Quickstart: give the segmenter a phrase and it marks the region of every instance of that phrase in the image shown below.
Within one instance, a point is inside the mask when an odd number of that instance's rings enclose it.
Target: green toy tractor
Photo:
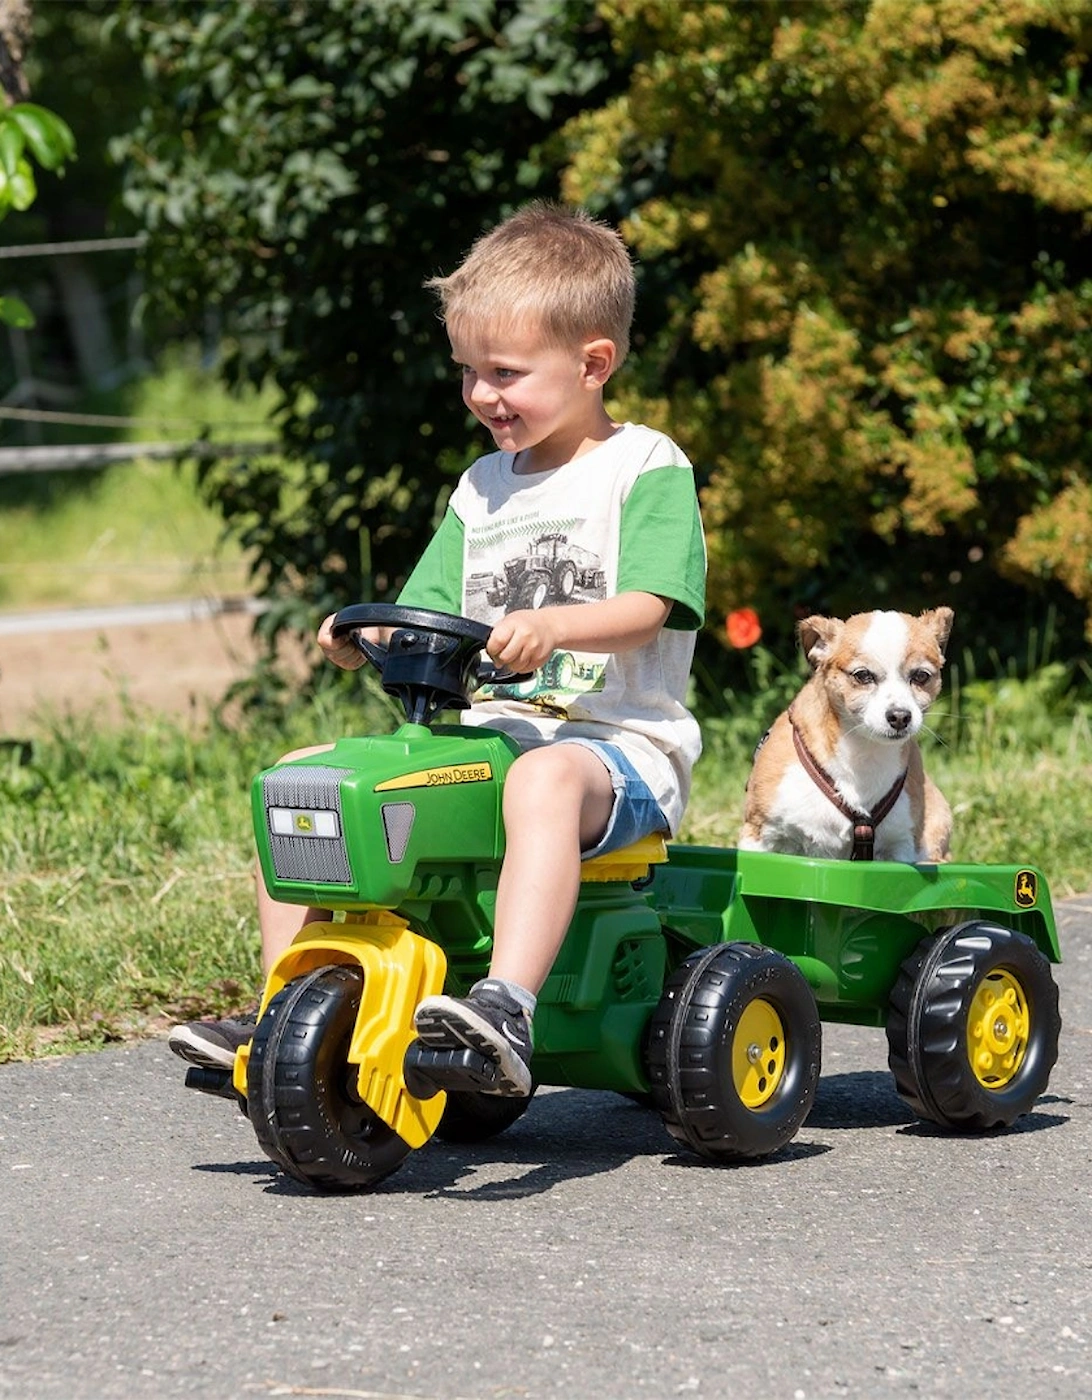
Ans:
[[[819,1077],[822,1020],[886,1027],[890,1065],[899,1095],[920,1116],[959,1133],[1006,1127],[1035,1105],[1056,1061],[1060,1021],[1051,965],[1060,957],[1047,883],[1035,867],[847,862],[663,843],[657,837],[585,863],[580,897],[565,943],[539,996],[532,1067],[536,1083],[612,1091],[651,1102],[675,1140],[714,1163],[731,1163],[772,1154],[793,1139],[812,1107]],[[489,1138],[518,1120],[530,1100],[490,1094],[491,1065],[473,1051],[431,1052],[414,1040],[413,1011],[422,998],[444,989],[459,996],[488,971],[498,873],[504,850],[501,788],[519,748],[498,730],[435,722],[441,712],[465,707],[478,683],[519,681],[481,659],[488,626],[423,609],[361,604],[338,613],[334,633],[353,636],[408,716],[393,735],[342,738],[329,752],[268,768],[252,786],[255,830],[265,886],[276,900],[331,910],[331,922],[310,922],[269,972],[253,1041],[236,1056],[234,1072],[190,1069],[190,1086],[239,1099],[266,1154],[292,1176],[320,1190],[364,1190],[385,1177],[433,1135],[462,1143]],[[386,648],[364,641],[357,628],[394,627]]]

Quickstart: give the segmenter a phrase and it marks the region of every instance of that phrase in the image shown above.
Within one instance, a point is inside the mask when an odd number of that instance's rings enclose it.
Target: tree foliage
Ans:
[[[271,381],[279,389],[280,458],[209,468],[208,486],[245,543],[258,549],[265,590],[298,600],[301,626],[324,608],[394,590],[421,551],[452,481],[474,450],[427,277],[451,270],[485,226],[533,193],[557,193],[556,174],[536,151],[542,141],[586,102],[602,100],[612,60],[606,28],[584,0],[288,0],[272,6],[265,0],[162,0],[122,6],[123,30],[142,55],[150,96],[135,130],[114,147],[126,170],[126,202],[148,231],[145,278],[159,311],[179,327],[203,329],[215,318],[232,339],[225,373],[233,383]]]
[[[23,69],[24,51],[30,32],[31,10],[26,0],[3,6],[0,15],[0,91],[5,99],[0,106],[0,221],[11,211],[24,212],[33,204],[38,192],[34,165],[63,174],[65,163],[75,158],[75,141],[70,127],[56,113],[28,100],[29,90]],[[34,315],[21,296],[0,295],[0,322],[26,329],[34,324]]]
[[[122,175],[108,157],[108,141],[132,125],[147,96],[138,56],[111,25],[117,10],[117,0],[65,0],[64,4],[38,2],[33,13],[33,44],[27,56],[27,74],[35,101],[55,112],[78,134],[79,160],[66,170],[64,181],[43,183],[30,222],[35,232],[23,241],[35,238],[64,241],[132,231],[118,208]],[[132,262],[127,256],[120,266],[120,281]]]
[[[1012,645],[1014,622],[1051,600],[1092,629],[1092,461],[1088,385],[1092,356],[1092,281],[1087,242],[1092,215],[1089,0],[800,0],[790,3],[678,5],[674,0],[601,0],[600,8],[631,71],[627,90],[569,123],[566,197],[618,216],[644,267],[634,400],[685,445],[707,474],[703,500],[711,557],[710,602],[724,610],[755,604],[770,630],[791,628],[794,612],[952,603],[963,641]]]

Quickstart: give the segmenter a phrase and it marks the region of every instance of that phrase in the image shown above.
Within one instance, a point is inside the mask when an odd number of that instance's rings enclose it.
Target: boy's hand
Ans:
[[[627,651],[650,641],[664,625],[671,610],[671,600],[643,592],[630,591],[602,601],[546,607],[539,610],[518,610],[504,616],[493,628],[486,646],[487,653],[495,661],[517,671],[533,671],[545,664],[552,652],[563,648],[600,653]]]
[[[561,642],[557,625],[557,613],[563,610],[546,608],[541,610],[517,610],[506,615],[493,627],[485,649],[494,662],[516,672],[533,672],[543,665]]]
[[[317,635],[318,643],[328,660],[343,669],[353,670],[358,669],[365,664],[366,658],[355,643],[351,634],[347,634],[338,638],[333,637],[331,629],[336,614],[331,614],[323,622]],[[357,629],[366,639],[377,645],[386,646],[392,628],[384,627],[370,627]]]

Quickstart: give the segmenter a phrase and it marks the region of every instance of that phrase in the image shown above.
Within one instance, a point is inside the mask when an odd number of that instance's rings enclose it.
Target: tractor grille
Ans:
[[[263,797],[274,872],[279,880],[305,883],[352,884],[352,876],[347,857],[343,831],[339,783],[351,770],[317,765],[287,767],[273,771],[263,779]]]

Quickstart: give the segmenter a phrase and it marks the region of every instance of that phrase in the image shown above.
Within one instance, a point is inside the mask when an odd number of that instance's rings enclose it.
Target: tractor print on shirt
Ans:
[[[534,609],[576,601],[588,601],[605,597],[606,581],[600,558],[592,552],[570,543],[567,534],[543,534],[532,541],[523,554],[504,561],[503,571],[494,575],[487,591],[488,602],[503,609],[505,613],[520,609]],[[578,589],[581,597],[573,598]]]
[[[493,555],[492,569],[469,574],[466,593],[468,614],[492,623],[500,616],[518,610],[598,601],[607,597],[607,578],[600,555],[573,543],[567,530],[535,530],[520,555]],[[566,714],[568,697],[602,688],[605,657],[560,651],[554,654],[533,678],[521,683],[483,687],[484,692],[498,699],[518,699],[559,715]]]

